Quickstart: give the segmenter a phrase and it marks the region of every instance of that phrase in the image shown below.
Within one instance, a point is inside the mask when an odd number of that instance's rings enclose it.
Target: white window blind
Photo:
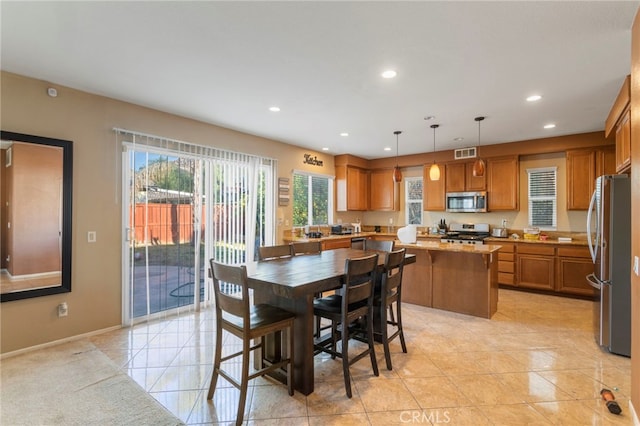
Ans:
[[[557,226],[557,167],[527,169],[528,177],[528,211],[529,225],[547,230],[555,230]]]

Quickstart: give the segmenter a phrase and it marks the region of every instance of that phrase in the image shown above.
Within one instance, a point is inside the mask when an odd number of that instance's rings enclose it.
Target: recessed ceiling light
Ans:
[[[329,151],[329,148],[328,147],[324,147],[323,146],[322,151]]]
[[[349,133],[347,132],[344,132],[340,133],[340,136],[344,137],[348,137],[349,135]]]
[[[465,139],[462,137],[457,137],[452,140],[456,141],[459,142],[459,141],[463,141]]]
[[[540,95],[532,95],[528,97],[527,96],[526,101],[530,102],[534,102],[539,100],[543,97]]]
[[[386,147],[385,146],[384,151],[391,151],[391,148],[390,147]]]
[[[396,77],[397,73],[396,71],[392,70],[387,70],[382,73],[382,77],[386,79],[388,79]]]
[[[551,129],[556,127],[556,125],[551,123],[549,124],[544,125],[544,129]]]
[[[435,119],[435,116],[426,116],[425,115],[424,120],[431,120]]]
[[[269,107],[269,110],[273,112],[279,112],[280,110],[280,108],[276,106],[271,106],[273,107]]]

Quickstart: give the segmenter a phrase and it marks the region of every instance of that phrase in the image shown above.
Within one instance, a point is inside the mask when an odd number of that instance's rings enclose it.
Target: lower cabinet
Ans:
[[[351,238],[342,238],[340,239],[335,239],[322,241],[321,246],[322,250],[331,250],[341,248],[351,248]]]
[[[499,285],[528,289],[540,290],[571,295],[591,297],[595,296],[594,289],[586,282],[586,276],[593,271],[593,265],[587,246],[564,246],[551,244],[496,242],[491,243],[503,246],[498,253],[498,281]]]
[[[584,247],[559,247],[558,252],[557,291],[562,293],[573,294],[588,296],[595,296],[595,289],[587,283],[586,276],[594,271],[594,266],[588,248]]]

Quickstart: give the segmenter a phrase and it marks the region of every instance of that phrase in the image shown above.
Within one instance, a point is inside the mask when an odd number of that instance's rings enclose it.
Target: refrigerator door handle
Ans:
[[[599,235],[598,234],[598,214],[596,211],[596,238],[594,242],[592,239],[592,233],[591,229],[592,219],[592,215],[595,211],[596,195],[596,191],[594,191],[591,198],[589,207],[587,215],[587,235],[588,245],[592,260],[595,264],[596,258],[596,253]]]
[[[589,285],[590,285],[597,290],[600,291],[602,285],[595,276],[595,275],[596,274],[592,273],[587,276],[586,275],[586,279]]]

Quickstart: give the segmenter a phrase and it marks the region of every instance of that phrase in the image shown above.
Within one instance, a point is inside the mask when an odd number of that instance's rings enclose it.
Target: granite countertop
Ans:
[[[397,248],[406,248],[453,252],[462,252],[482,254],[488,254],[499,251],[501,247],[500,245],[492,244],[477,244],[479,245],[471,244],[449,243],[442,243],[438,241],[418,241],[412,244],[406,244],[396,241],[395,246]]]
[[[500,244],[500,242],[518,243],[533,244],[551,244],[558,245],[581,246],[588,246],[586,238],[577,238],[571,237],[573,240],[565,242],[561,241],[558,241],[557,237],[553,237],[549,236],[547,240],[528,240],[523,238],[515,239],[511,238],[507,238],[489,237],[485,238],[485,243],[495,243]]]
[[[373,235],[380,235],[380,233],[370,232],[363,232],[359,233],[348,234],[338,235],[324,235],[319,238],[311,238],[304,236],[286,236],[282,239],[286,242],[301,242],[322,241],[342,239],[349,239],[361,237],[367,237]]]

